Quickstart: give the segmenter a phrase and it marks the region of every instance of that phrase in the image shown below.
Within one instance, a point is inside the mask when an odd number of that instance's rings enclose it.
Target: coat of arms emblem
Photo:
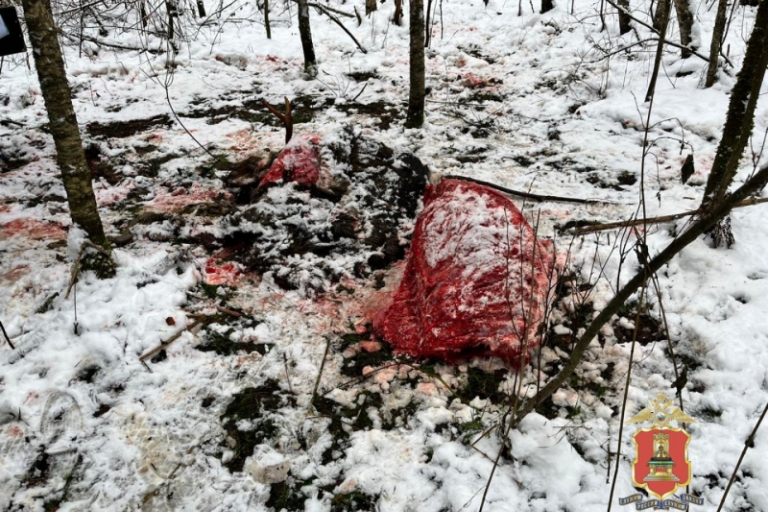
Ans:
[[[689,434],[681,428],[672,426],[672,422],[681,423],[692,423],[696,421],[674,405],[673,400],[661,393],[654,398],[650,398],[645,409],[629,420],[628,423],[638,423],[653,422],[651,428],[640,428],[633,436],[635,447],[635,458],[632,465],[633,484],[637,487],[646,489],[648,493],[656,498],[642,504],[638,503],[638,510],[650,507],[659,508],[677,508],[686,509],[684,502],[701,504],[701,499],[685,494],[681,496],[683,503],[669,498],[680,488],[684,488],[691,483],[692,472],[691,463],[688,458],[688,445],[691,439]],[[620,500],[621,504],[641,501],[642,495],[638,495]]]

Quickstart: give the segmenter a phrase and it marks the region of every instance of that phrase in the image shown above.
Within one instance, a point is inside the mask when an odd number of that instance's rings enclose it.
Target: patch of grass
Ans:
[[[252,321],[238,322],[237,326],[228,328],[223,334],[214,331],[210,329],[205,329],[202,343],[195,346],[196,349],[205,352],[215,352],[216,354],[228,356],[241,352],[249,353],[256,352],[264,356],[269,350],[271,345],[266,343],[244,342],[239,342],[232,339],[232,336],[237,330],[254,326],[260,323],[254,319],[249,319]]]
[[[477,397],[481,399],[489,399],[494,403],[501,403],[507,399],[506,395],[499,390],[499,386],[505,379],[508,371],[504,369],[489,373],[474,367],[468,369],[467,376],[467,382],[463,387],[456,391],[456,395],[463,403],[469,403]]]
[[[59,296],[59,292],[55,292],[45,300],[43,304],[35,312],[39,314],[45,313],[51,310],[53,305],[53,301]]]
[[[234,456],[227,462],[223,464],[231,473],[243,471],[245,460],[252,455],[255,447],[260,444],[275,438],[279,431],[278,427],[269,414],[278,410],[283,401],[277,381],[268,380],[264,385],[254,388],[247,388],[236,394],[228,405],[221,417],[223,421],[223,428],[227,435],[221,445],[234,450]],[[237,424],[241,420],[250,420],[255,426],[254,430],[242,431],[238,429]],[[234,441],[234,446],[227,445],[227,437]]]
[[[374,512],[378,498],[358,491],[353,491],[346,494],[335,494],[331,501],[331,512]]]
[[[284,482],[280,482],[271,484],[269,498],[264,505],[276,511],[285,510],[289,512],[297,512],[305,510],[305,503],[308,497],[302,490],[302,487],[309,485],[315,480],[315,476],[307,480],[298,480],[290,479]]]

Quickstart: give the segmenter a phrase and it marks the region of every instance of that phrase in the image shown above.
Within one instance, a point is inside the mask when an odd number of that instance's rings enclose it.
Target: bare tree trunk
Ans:
[[[410,83],[408,111],[405,126],[409,128],[418,128],[423,125],[425,100],[425,31],[424,8],[423,0],[411,0],[409,8],[410,56]]]
[[[728,0],[719,0],[715,23],[713,31],[707,74],[705,84],[705,88],[711,87],[716,82],[719,57],[726,23],[726,19]]]
[[[554,5],[553,0],[542,0],[541,3],[541,14],[543,14],[550,11],[554,9]]]
[[[655,60],[649,87],[645,98],[645,102],[649,102],[652,98],[654,94],[658,76],[661,65],[661,61],[663,53],[663,49],[670,10],[670,0],[659,0],[659,4],[656,12],[661,14],[659,21],[659,38]]]
[[[76,117],[71,100],[71,91],[66,78],[63,60],[49,0],[23,0],[23,6],[41,89],[49,119],[50,132],[55,143],[57,158],[67,196],[72,222],[86,231],[91,241],[109,251],[110,245],[104,232],[92,186],[91,174],[87,164]]]
[[[203,0],[197,0],[197,4],[198,12],[199,17],[202,18],[206,17],[205,4],[204,6]]]
[[[717,151],[708,179],[701,208],[710,209],[716,206],[724,200],[728,189],[736,174],[738,166],[752,130],[754,121],[754,115],[761,87],[768,63],[768,1],[762,1],[758,7],[754,28],[750,37],[742,66],[732,91],[722,138]],[[727,225],[721,223],[715,229],[716,245],[720,240],[732,243],[733,238]],[[718,234],[718,230],[725,230],[728,232]]]
[[[310,26],[309,9],[307,0],[297,0],[298,6],[298,11],[299,29],[304,57],[304,68],[306,73],[311,77],[317,76],[317,64],[312,39]]]
[[[395,10],[393,19],[394,23],[398,26],[402,26],[402,21],[403,13],[402,6],[403,0],[395,0]]]
[[[665,16],[668,23],[671,7],[671,2],[663,2],[660,0],[658,1],[652,24],[653,28],[660,32],[661,30],[661,25],[662,21]],[[665,25],[665,31],[666,29],[666,23]]]
[[[631,23],[631,18],[629,14],[630,5],[628,0],[617,0],[617,6],[621,7],[618,11],[619,27],[621,36],[627,33],[631,30],[630,21]]]
[[[174,54],[178,53],[178,49],[175,40],[174,18],[177,14],[175,0],[166,0],[166,4],[168,23],[167,35],[168,41],[172,49]]]
[[[271,29],[269,15],[269,0],[264,0],[264,19],[266,31],[267,38],[271,40]]]
[[[696,47],[691,47],[692,39],[692,31],[694,20],[690,7],[689,0],[674,0],[674,3],[677,14],[678,23],[680,31],[680,35],[681,45],[685,47],[681,53],[682,58],[687,58],[692,55],[691,51],[696,51]]]
[[[369,15],[373,12],[377,10],[377,4],[376,0],[365,0],[365,9],[366,15]]]
[[[426,20],[425,23],[425,47],[429,48],[430,44],[431,28],[431,23],[430,18],[432,6],[432,0],[427,0],[427,5],[425,13]]]

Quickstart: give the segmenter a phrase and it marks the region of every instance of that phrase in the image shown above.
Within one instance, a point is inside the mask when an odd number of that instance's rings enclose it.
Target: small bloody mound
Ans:
[[[389,305],[375,316],[374,326],[378,334],[390,343],[396,351],[418,357],[435,357],[452,360],[462,356],[479,354],[497,356],[512,364],[518,363],[524,346],[530,349],[538,345],[537,329],[544,317],[554,260],[551,245],[538,240],[534,231],[511,200],[493,189],[466,181],[445,179],[437,187],[427,186],[424,209],[417,220],[403,278]]]
[[[302,135],[294,138],[282,151],[259,183],[259,188],[278,183],[296,182],[301,185],[308,186],[316,185],[319,178],[320,159],[319,150],[320,138],[313,135]]]

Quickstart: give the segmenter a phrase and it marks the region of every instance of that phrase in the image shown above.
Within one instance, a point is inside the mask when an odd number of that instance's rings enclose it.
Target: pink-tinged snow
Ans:
[[[66,234],[62,226],[56,223],[45,221],[41,221],[34,218],[20,218],[0,225],[0,239],[5,239],[13,237],[20,237],[35,240],[65,240]]]
[[[256,284],[241,281],[230,306],[264,315],[257,340],[275,344],[266,355],[222,357],[194,350],[195,336],[187,333],[168,348],[168,360],[147,371],[137,357],[178,332],[164,321],[171,315],[182,326],[200,273],[191,268],[146,282],[146,272],[177,248],[143,239],[115,253],[120,264],[116,278],[98,283],[85,274],[76,291],[80,336],[73,334],[74,300],[65,298],[74,249],[14,236],[0,240],[0,271],[7,276],[0,299],[0,319],[24,356],[0,344],[0,422],[0,503],[0,508],[41,510],[47,497],[65,482],[29,488],[20,484],[44,439],[39,427],[46,398],[65,390],[77,401],[84,425],[71,446],[82,458],[82,476],[60,510],[229,510],[265,511],[270,488],[245,473],[230,474],[204,447],[223,438],[219,417],[231,395],[271,377],[296,392],[297,408],[280,420],[287,433],[276,448],[290,461],[292,476],[334,490],[374,494],[380,512],[477,510],[500,443],[494,433],[477,439],[498,421],[503,408],[484,399],[462,404],[451,391],[463,387],[466,369],[436,364],[438,379],[409,384],[368,380],[341,390],[343,355],[331,350],[320,383],[337,402],[358,400],[362,391],[381,393],[385,406],[415,405],[415,415],[387,431],[371,407],[372,429],[350,432],[350,447],[327,465],[318,463],[332,440],[326,429],[330,420],[309,414],[309,400],[324,356],[325,342],[364,322],[364,312],[378,296],[372,289],[311,302],[264,279]],[[614,9],[606,6],[606,31],[601,31],[598,1],[564,2],[545,16],[500,0],[448,0],[439,4],[426,65],[430,92],[424,130],[402,130],[402,118],[383,130],[377,118],[328,109],[294,131],[324,135],[350,122],[392,147],[409,147],[435,172],[466,175],[537,193],[614,201],[604,206],[522,202],[521,211],[531,223],[541,208],[539,235],[554,238],[559,251],[570,247],[570,237],[555,236],[554,225],[577,219],[615,221],[630,217],[637,210],[647,104],[641,103],[651,70],[653,46],[640,53],[606,55],[636,41],[634,31],[620,38]],[[735,248],[715,251],[699,239],[658,273],[674,350],[693,362],[682,395],[687,413],[698,421],[691,426],[692,491],[706,499],[701,511],[715,510],[746,440],[768,398],[768,206],[757,206],[734,213]],[[387,1],[361,23],[342,18],[369,53],[357,52],[346,34],[324,16],[311,11],[313,35],[321,67],[320,81],[304,79],[294,8],[273,1],[273,39],[267,40],[255,2],[237,2],[202,25],[182,19],[199,37],[179,52],[169,96],[186,127],[205,145],[246,150],[250,141],[226,137],[251,128],[281,141],[283,128],[255,125],[233,118],[216,124],[183,115],[202,99],[213,109],[262,96],[273,104],[304,94],[349,103],[363,88],[345,73],[376,71],[356,101],[368,104],[382,99],[402,111],[407,96],[408,2],[402,28],[390,22],[394,2]],[[555,396],[559,417],[551,421],[534,413],[510,434],[513,458],[497,466],[484,511],[605,512],[610,491],[605,479],[620,441],[622,453],[616,497],[635,493],[631,480],[632,426],[618,440],[620,406],[629,358],[629,345],[616,343],[607,328],[604,347],[595,342],[577,373],[580,381],[600,391],[561,389]],[[737,3],[726,42],[734,66],[712,89],[698,87],[706,69],[704,61],[666,52],[650,122],[653,145],[646,164],[645,189],[649,216],[696,209],[716,149],[733,85],[756,10]],[[56,172],[51,137],[39,128],[47,121],[37,80],[24,55],[5,58],[0,79],[0,118],[25,125],[0,125],[0,152],[22,148],[30,163],[0,175],[0,225],[27,218],[69,227]],[[76,48],[64,50],[79,123],[142,119],[169,112],[163,83],[166,56],[147,53],[80,52]],[[177,124],[124,141],[123,150],[151,142],[166,152],[192,155],[164,164],[157,179],[125,174],[175,208],[191,198],[158,191],[163,180],[182,175],[203,193],[220,190],[222,182],[193,174],[204,153]],[[633,253],[620,266],[613,234],[575,239],[570,264],[586,277],[600,275],[593,303],[600,309],[638,266]],[[723,507],[727,512],[768,511],[768,431],[763,424]],[[674,373],[663,341],[636,347],[627,414],[636,413],[650,396],[671,390]],[[752,170],[751,154],[758,155],[767,123],[763,88],[750,147],[736,179],[741,183]],[[701,52],[707,54],[716,9],[708,2],[692,2]],[[332,497],[309,484],[304,510],[328,512]],[[655,254],[672,241],[671,224],[649,229],[648,249]],[[502,101],[484,100],[467,76],[503,81],[492,89]],[[473,448],[458,441],[455,423],[482,424]],[[136,33],[111,31],[108,40],[138,48],[148,40]],[[691,151],[697,171],[687,185],[680,184],[679,167]],[[81,368],[92,363],[102,368],[91,384],[76,378]],[[105,207],[101,210],[110,231],[123,214]],[[545,364],[560,364],[561,354],[547,346],[542,353]],[[632,2],[633,13],[647,21],[650,2]],[[523,375],[528,395],[536,390],[537,369]],[[492,371],[499,364],[481,357],[470,364]],[[488,136],[474,137],[466,128],[490,125]],[[353,3],[331,0],[330,6],[351,12]],[[560,332],[569,332],[561,316],[551,319]],[[218,400],[209,410],[199,406],[207,395]],[[636,178],[634,184],[618,185],[620,174]],[[148,32],[152,49],[166,44]],[[298,439],[307,440],[308,450],[294,450]],[[641,38],[653,37],[643,26],[635,27]],[[49,311],[37,312],[56,292]],[[106,414],[94,416],[104,404],[113,407]],[[483,157],[472,163],[462,158],[475,153]],[[668,36],[678,38],[674,17]]]
[[[217,285],[236,286],[242,275],[242,270],[238,264],[230,262],[224,263],[218,263],[214,258],[210,258],[205,262],[204,269],[204,280],[207,285]]]
[[[191,188],[179,187],[172,190],[162,189],[156,193],[155,198],[150,202],[145,205],[148,210],[172,213],[177,212],[188,206],[209,203],[213,203],[231,198],[231,194],[225,190],[218,188],[209,188],[199,184],[194,184]]]
[[[429,186],[425,194],[424,207],[418,218],[402,281],[389,306],[379,312],[375,321],[376,330],[399,351],[418,357],[437,357],[451,361],[471,352],[500,357],[515,368],[541,340],[535,335],[544,317],[556,278],[551,244],[542,243],[513,202],[506,196],[488,187],[460,180],[443,179],[437,187]]]

